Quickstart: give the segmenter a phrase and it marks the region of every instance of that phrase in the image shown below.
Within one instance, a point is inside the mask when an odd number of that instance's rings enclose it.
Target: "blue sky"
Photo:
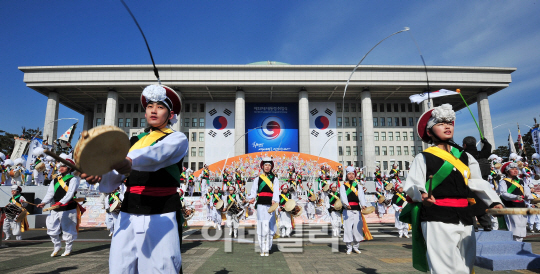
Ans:
[[[540,100],[537,89],[540,85],[540,3],[536,1],[249,1],[126,1],[144,30],[157,64],[244,64],[258,61],[271,60],[295,64],[356,64],[369,49],[382,38],[406,26],[410,27],[428,65],[457,66],[487,66],[516,67],[510,87],[489,98],[493,125],[506,124],[495,129],[496,146],[506,145],[509,128],[515,140],[517,133],[516,123],[533,126],[533,117],[540,119]],[[119,1],[4,1],[0,7],[1,34],[0,53],[0,76],[2,101],[0,129],[19,134],[22,126],[29,128],[43,127],[46,97],[26,87],[19,66],[63,65],[138,64],[150,64],[150,60],[140,33]],[[421,60],[409,34],[405,33],[390,38],[374,50],[362,64],[387,65],[421,65]],[[456,138],[457,142],[467,135],[479,136],[469,112],[463,109],[458,115]],[[82,124],[82,116],[61,105],[58,118],[79,118]],[[70,126],[71,121],[59,121],[59,135]],[[470,107],[477,117],[476,103]]]

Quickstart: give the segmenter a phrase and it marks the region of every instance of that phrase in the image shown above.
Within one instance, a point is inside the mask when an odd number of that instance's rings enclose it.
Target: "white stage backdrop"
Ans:
[[[235,118],[235,102],[206,102],[206,121],[205,137],[205,164],[211,164],[226,158],[229,152],[230,156],[234,156]]]
[[[335,103],[331,102],[310,102],[309,107],[310,117],[309,121],[310,125],[310,150],[312,155],[320,156],[334,161],[338,161],[338,150],[336,124],[336,118]]]

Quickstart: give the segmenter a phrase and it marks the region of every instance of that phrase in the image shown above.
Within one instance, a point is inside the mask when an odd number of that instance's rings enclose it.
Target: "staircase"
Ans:
[[[505,270],[536,269],[540,268],[540,255],[534,254],[533,255],[531,243],[513,241],[512,231],[493,230],[489,232],[480,231],[475,233],[477,242],[476,247],[476,258],[475,265],[495,271]]]

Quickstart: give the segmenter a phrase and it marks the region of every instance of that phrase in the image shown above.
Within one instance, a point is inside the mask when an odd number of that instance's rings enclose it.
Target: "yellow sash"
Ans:
[[[281,197],[287,202],[289,199],[283,194],[281,194]]]
[[[150,146],[154,143],[159,139],[166,135],[174,132],[172,129],[168,128],[164,128],[161,130],[155,130],[144,136],[140,139],[130,148],[130,152],[134,150],[139,149]]]
[[[447,161],[455,167],[462,175],[464,179],[466,185],[468,185],[468,180],[470,177],[470,168],[466,165],[458,158],[454,157],[453,155],[442,149],[438,147],[434,146],[428,148],[423,152],[427,152],[436,156],[444,160],[445,161]]]
[[[504,179],[504,180],[511,183],[519,189],[520,189],[522,193],[525,193],[523,187],[524,186],[522,186],[514,181],[514,180],[507,178]]]
[[[344,184],[346,185],[345,186],[349,187],[355,194],[357,196],[358,196],[358,192],[356,188],[353,186],[351,186],[348,182]]]
[[[403,201],[407,201],[406,200],[400,193],[396,192],[396,195],[402,199]]]
[[[217,200],[221,200],[217,194],[214,194],[214,196]]]
[[[272,192],[273,192],[273,184],[268,177],[264,174],[260,175],[260,176],[267,185],[268,185]]]
[[[120,203],[121,203],[120,199],[113,193],[111,193],[111,195],[114,199]]]
[[[68,187],[61,176],[57,177],[59,178],[58,181],[61,187],[67,192],[68,192]]]
[[[20,230],[21,232],[25,232],[25,231],[29,230],[29,224],[27,220],[27,215],[29,215],[28,211],[24,211],[24,212],[20,214],[25,214],[25,216],[23,220],[21,222],[21,226]],[[16,203],[14,204],[20,208],[23,208],[22,204],[18,203],[12,196],[12,200]]]

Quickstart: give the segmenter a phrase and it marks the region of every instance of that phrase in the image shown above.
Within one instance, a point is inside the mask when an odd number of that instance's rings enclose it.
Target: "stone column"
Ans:
[[[308,92],[303,88],[299,93],[299,152],[302,153],[310,154],[310,145],[309,124],[309,105]]]
[[[246,133],[245,122],[245,92],[242,90],[236,90],[235,111],[235,156],[241,155],[246,153],[245,148],[246,144],[245,143],[245,138],[244,134]]]
[[[480,128],[484,136],[492,146],[493,150],[496,148],[494,140],[494,136],[491,118],[487,92],[480,92],[477,96],[478,114],[479,120],[478,120]]]
[[[107,100],[105,114],[105,118],[104,125],[117,125],[118,107],[118,93],[115,91],[109,91],[107,96]]]
[[[53,144],[53,141],[57,139],[57,132],[58,122],[56,121],[58,118],[59,99],[59,95],[56,91],[51,91],[48,96],[45,120],[43,130],[43,136],[44,140],[47,140],[48,144],[51,145]]]
[[[93,118],[94,116],[92,111],[85,111],[84,114],[83,130],[88,130],[92,128],[93,126]]]
[[[364,165],[366,168],[365,173],[367,177],[373,177],[373,172],[375,171],[376,163],[375,164],[376,159],[373,129],[373,118],[372,107],[371,94],[369,90],[364,90],[361,94],[362,116],[362,145],[364,154],[363,157]]]

